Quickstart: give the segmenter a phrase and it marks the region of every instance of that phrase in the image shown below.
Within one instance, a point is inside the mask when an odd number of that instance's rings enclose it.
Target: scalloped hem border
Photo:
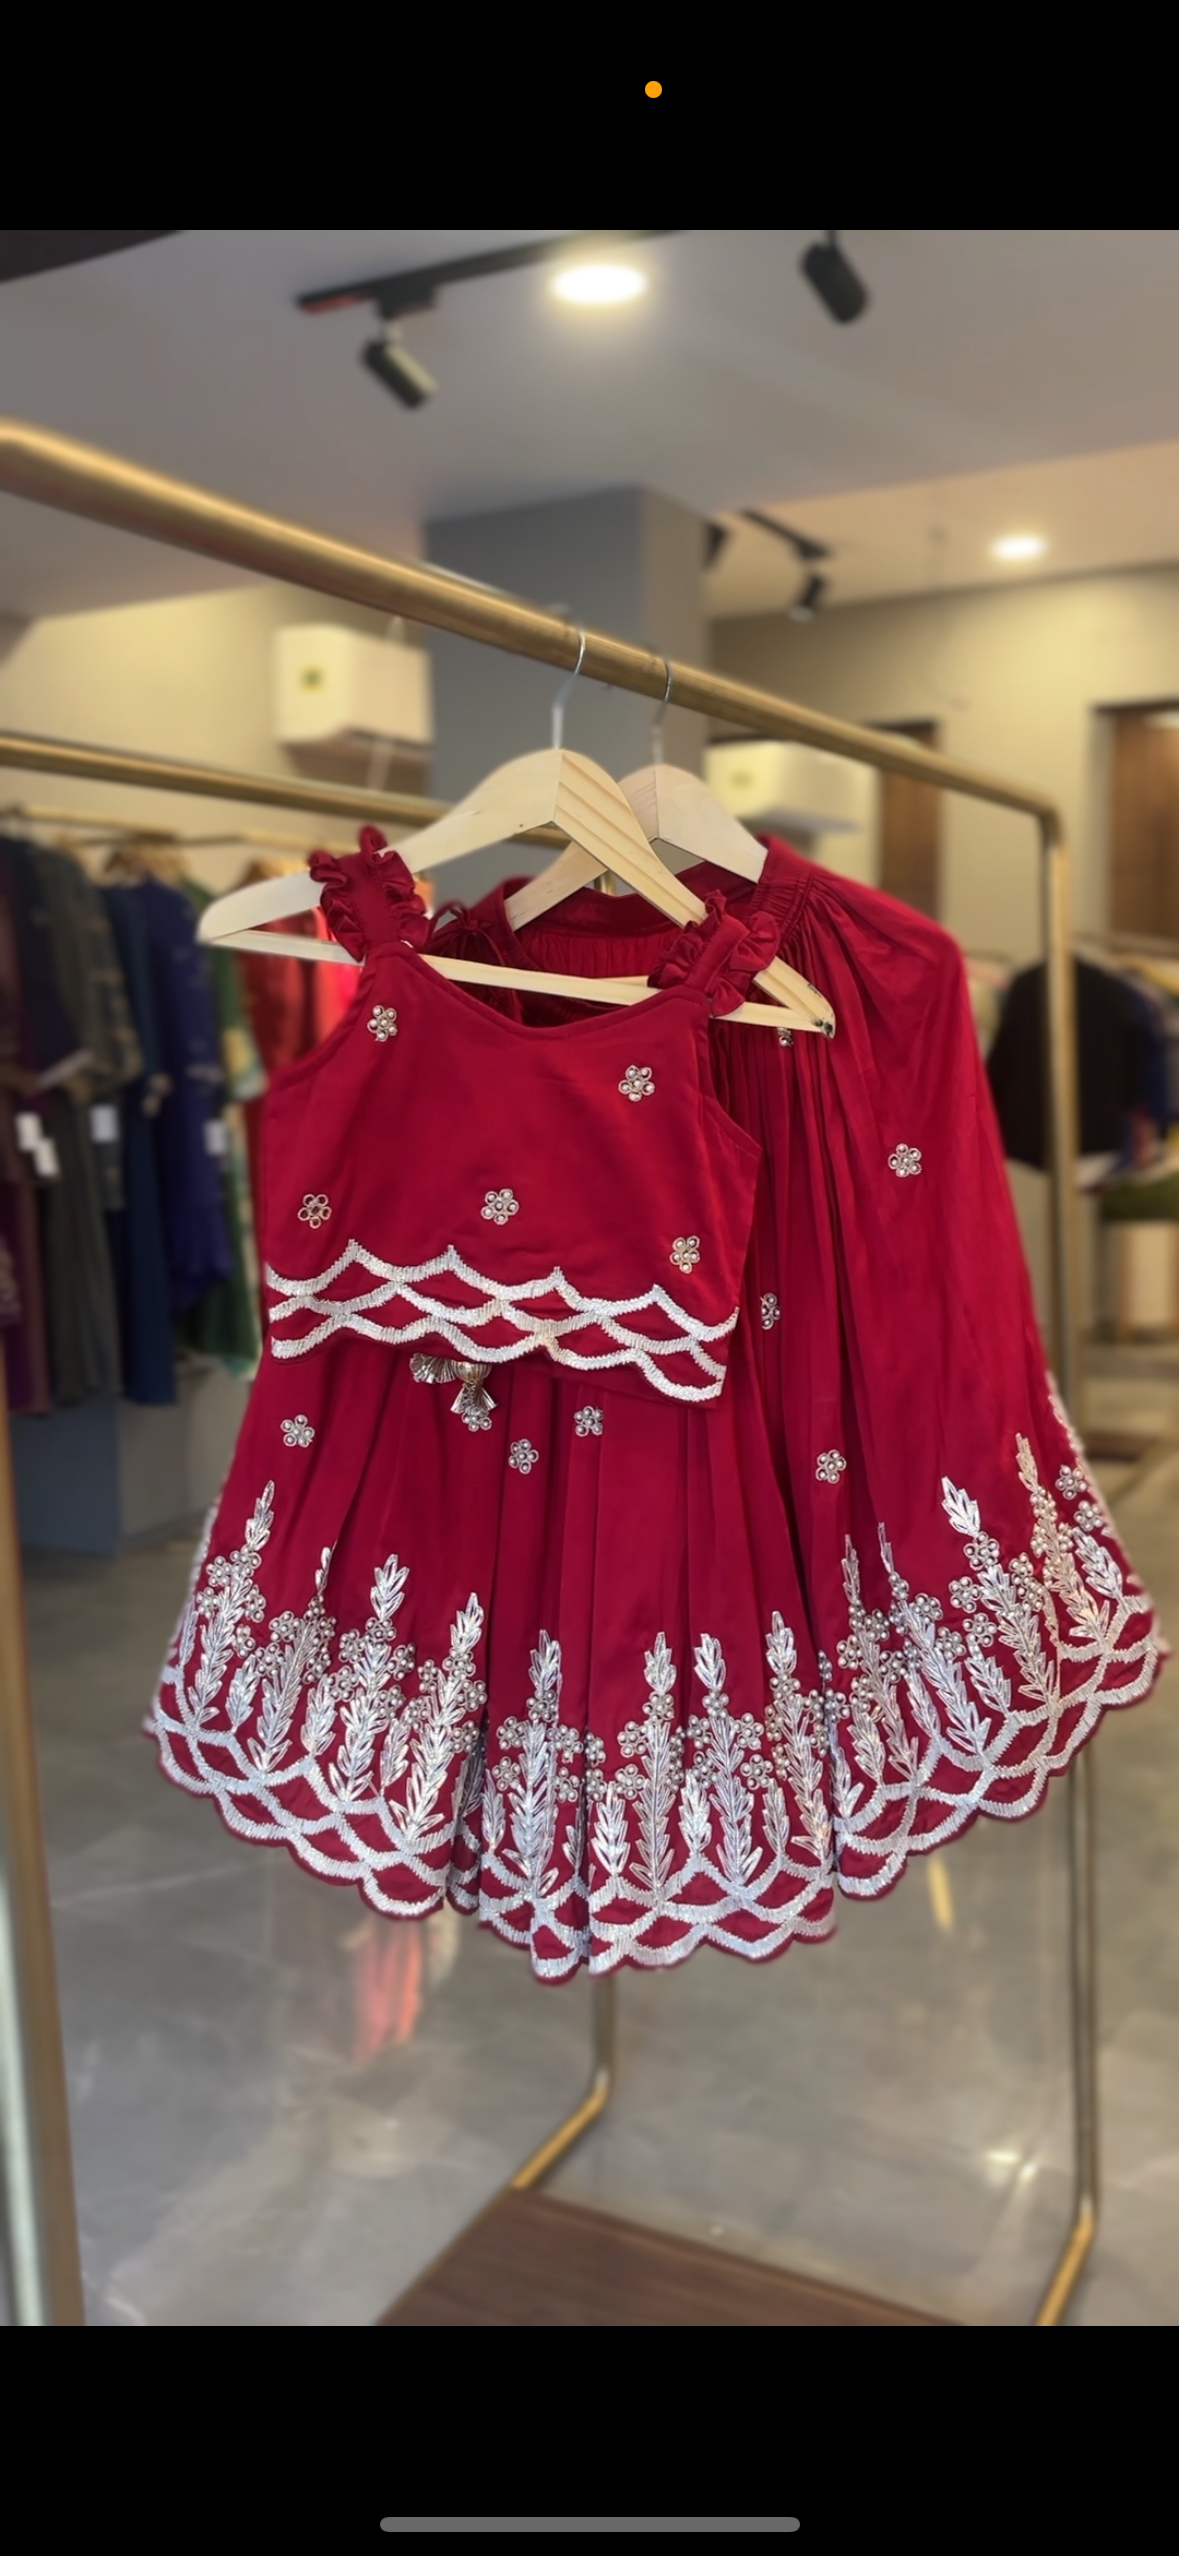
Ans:
[[[528,1958],[533,1976],[542,1986],[561,1986],[582,1972],[595,1979],[629,1968],[642,1972],[679,1967],[700,1949],[710,1947],[737,1959],[761,1963],[781,1958],[797,1943],[830,1941],[838,1930],[838,1899],[861,1904],[889,1897],[904,1879],[910,1862],[952,1846],[981,1820],[1005,1821],[1011,1827],[1035,1816],[1050,1797],[1050,1788],[1068,1776],[1082,1749],[1093,1742],[1109,1713],[1125,1708],[1113,1701],[1096,1701],[1093,1720],[1078,1722],[1057,1766],[1045,1770],[1043,1784],[1033,1800],[1013,1806],[973,1804],[949,1830],[910,1837],[901,1863],[882,1880],[849,1883],[836,1871],[832,1876],[830,1913],[817,1922],[768,1928],[762,1940],[737,1938],[721,1924],[706,1922],[692,1926],[677,1944],[645,1947],[633,1943],[619,1951],[608,1946],[562,1959],[538,1957],[528,1934],[505,1920],[501,1906],[448,1873],[428,1899],[404,1908],[389,1908],[369,1886],[370,1877],[339,1869],[304,1851],[300,1835],[258,1834],[256,1824],[236,1820],[232,1803],[214,1783],[189,1777],[168,1760],[154,1714],[139,1727],[155,1750],[160,1774],[178,1789],[211,1802],[226,1831],[241,1843],[286,1852],[298,1869],[336,1889],[353,1889],[365,1906],[391,1923],[421,1923],[446,1904]],[[1154,1675],[1132,1703],[1148,1701],[1172,1651],[1155,1620]]]

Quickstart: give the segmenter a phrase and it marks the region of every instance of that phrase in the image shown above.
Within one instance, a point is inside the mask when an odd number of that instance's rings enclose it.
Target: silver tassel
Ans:
[[[450,1409],[473,1431],[490,1429],[494,1400],[485,1389],[484,1381],[489,1372],[488,1366],[419,1354],[411,1357],[411,1373],[416,1381],[431,1383],[460,1381],[460,1391]]]

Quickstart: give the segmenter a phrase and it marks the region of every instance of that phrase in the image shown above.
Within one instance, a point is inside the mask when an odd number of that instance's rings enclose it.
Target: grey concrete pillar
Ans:
[[[567,615],[571,622],[606,631],[695,664],[704,658],[703,525],[692,513],[654,492],[631,487],[545,504],[433,521],[425,530],[429,561]],[[459,798],[499,762],[550,745],[551,703],[561,678],[550,670],[481,645],[435,633],[429,640],[434,661],[436,738],[431,787],[438,797]],[[651,705],[635,696],[607,691],[597,683],[579,683],[566,709],[564,741],[619,776],[650,760]],[[525,847],[498,847],[449,864],[438,874],[437,895],[473,900],[501,876],[533,868],[537,857]],[[695,714],[670,711],[665,724],[665,757],[690,769],[701,769],[705,724]]]

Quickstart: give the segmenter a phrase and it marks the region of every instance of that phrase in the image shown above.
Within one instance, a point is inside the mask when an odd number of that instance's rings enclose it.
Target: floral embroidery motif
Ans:
[[[578,1437],[601,1436],[603,1432],[603,1413],[601,1409],[591,1406],[584,1406],[575,1413],[575,1429]]]
[[[816,1479],[825,1483],[835,1483],[846,1469],[846,1458],[838,1450],[829,1450],[820,1454],[816,1463]]]
[[[505,1225],[511,1217],[519,1212],[519,1203],[510,1187],[486,1193],[484,1205],[481,1210],[481,1216],[499,1226]]]
[[[316,1229],[329,1219],[332,1211],[326,1194],[318,1194],[306,1193],[298,1213],[299,1220]]]
[[[315,1437],[315,1429],[305,1414],[300,1414],[292,1419],[286,1419],[281,1424],[281,1435],[285,1445],[294,1448],[305,1448],[311,1445]]]
[[[897,1146],[895,1150],[889,1157],[889,1166],[899,1179],[919,1175],[922,1169],[922,1155],[920,1149],[902,1143]]]
[[[693,1235],[675,1239],[669,1258],[673,1265],[682,1272],[688,1273],[699,1263],[701,1256],[699,1235]]]
[[[539,1452],[527,1438],[520,1438],[512,1442],[509,1457],[509,1466],[527,1477],[539,1459]]]
[[[630,1064],[618,1084],[618,1090],[634,1103],[653,1095],[655,1087],[653,1071],[649,1066]]]
[[[370,1015],[366,1025],[368,1030],[379,1043],[385,1043],[398,1034],[398,1018],[396,1009],[390,1006],[376,1005]]]
[[[760,1310],[762,1326],[767,1332],[776,1325],[780,1318],[780,1302],[776,1293],[768,1292],[762,1295],[760,1301]]]
[[[460,1380],[460,1391],[450,1409],[473,1431],[489,1430],[495,1402],[486,1390],[484,1381],[489,1371],[485,1365],[419,1354],[411,1357],[410,1366],[414,1381],[432,1383]]]
[[[1152,1686],[1160,1650],[1148,1600],[1109,1546],[1058,1507],[1021,1436],[1016,1460],[1032,1513],[1029,1547],[1004,1561],[971,1496],[945,1479],[941,1507],[964,1544],[965,1573],[945,1592],[959,1622],[947,1625],[939,1598],[910,1591],[881,1526],[882,1608],[865,1603],[860,1555],[845,1544],[846,1634],[807,1690],[792,1628],[775,1612],[764,1640],[767,1685],[731,1698],[723,1645],[707,1633],[694,1642],[695,1708],[677,1700],[678,1662],[662,1631],[644,1656],[645,1698],[613,1742],[561,1717],[561,1643],[539,1633],[524,1710],[495,1723],[475,1663],[485,1617],[475,1594],[453,1619],[440,1666],[398,1638],[410,1572],[394,1553],[373,1572],[368,1622],[341,1633],[326,1608],[332,1553],[325,1549],[304,1610],[271,1615],[257,1581],[274,1523],[274,1484],[263,1489],[236,1550],[208,1559],[210,1528],[152,1716],[165,1770],[187,1790],[216,1796],[229,1827],[252,1840],[287,1843],[310,1870],[359,1885],[369,1904],[389,1915],[419,1915],[448,1897],[527,1950],[540,1977],[563,1979],[580,1964],[670,1966],[709,1941],[756,1959],[829,1931],[832,1885],[863,1899],[890,1888],[912,1847],[942,1845],[982,1811],[1008,1820],[1033,1810],[1107,1707],[1132,1704]]]

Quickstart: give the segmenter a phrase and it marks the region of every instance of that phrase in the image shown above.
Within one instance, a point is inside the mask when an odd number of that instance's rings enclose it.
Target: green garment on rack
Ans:
[[[229,951],[205,950],[213,989],[229,1103],[221,1120],[227,1147],[221,1158],[222,1195],[233,1263],[231,1277],[210,1290],[176,1325],[178,1345],[219,1360],[237,1375],[252,1375],[260,1358],[261,1344],[258,1316],[258,1276],[247,1150],[241,1102],[259,1097],[266,1087],[266,1073],[243,1007],[237,966]],[[187,877],[180,884],[198,915],[213,901],[211,892]]]
[[[243,1001],[240,973],[235,955],[227,949],[205,946],[204,953],[211,974],[228,1091],[232,1101],[243,1102],[259,1098],[267,1089],[267,1075]],[[179,882],[199,917],[214,901],[213,892],[186,876]]]
[[[1179,1222],[1179,1167],[1159,1180],[1111,1183],[1100,1195],[1101,1223],[1136,1224],[1160,1222]]]

